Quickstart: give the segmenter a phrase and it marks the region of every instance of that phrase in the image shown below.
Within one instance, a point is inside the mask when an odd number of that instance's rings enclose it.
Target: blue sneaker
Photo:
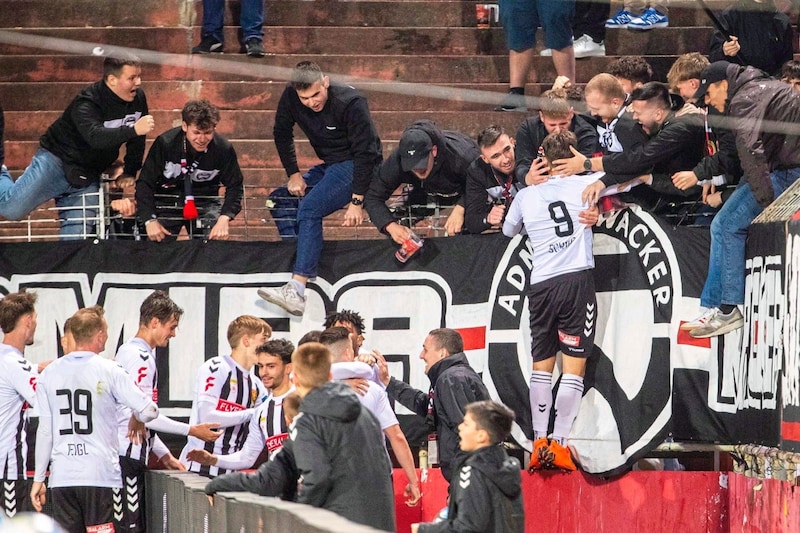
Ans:
[[[632,18],[628,24],[628,29],[641,31],[648,30],[655,28],[663,28],[668,27],[668,16],[663,15],[653,8],[648,8],[641,16]]]
[[[622,29],[627,28],[629,23],[633,17],[632,13],[624,9],[620,9],[612,18],[608,19],[605,23],[605,27],[609,29]]]

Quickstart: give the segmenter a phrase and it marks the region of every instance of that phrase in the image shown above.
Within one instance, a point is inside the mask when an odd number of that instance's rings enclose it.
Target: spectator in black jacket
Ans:
[[[499,229],[507,209],[517,192],[517,186],[514,179],[515,157],[515,140],[507,135],[501,126],[493,125],[486,128],[478,135],[477,140],[481,155],[472,162],[467,171],[467,180],[465,198],[465,217],[467,229],[470,233],[476,234],[491,229]]]
[[[584,200],[594,204],[604,188],[624,180],[623,176],[642,176],[642,181],[650,187],[637,187],[633,194],[636,201],[657,214],[670,215],[683,200],[700,199],[700,189],[696,186],[684,191],[677,189],[671,181],[671,176],[678,171],[694,168],[704,155],[705,139],[702,116],[699,110],[677,117],[675,112],[685,104],[679,96],[669,94],[667,86],[658,82],[650,82],[635,90],[631,96],[631,105],[634,111],[633,115],[649,138],[647,143],[632,150],[589,158],[574,149],[572,158],[554,161],[553,172],[557,174],[573,174],[585,171],[606,171],[605,176],[587,188],[584,194]],[[643,195],[639,189],[647,189]]]
[[[258,296],[296,316],[303,316],[306,301],[305,288],[308,280],[316,277],[323,241],[322,218],[346,206],[344,226],[359,225],[364,217],[362,206],[366,192],[382,159],[381,143],[370,114],[366,99],[351,87],[331,83],[317,64],[306,61],[299,63],[292,72],[292,83],[287,85],[278,104],[273,132],[276,149],[289,179],[286,187],[276,189],[270,196],[273,207],[272,214],[283,238],[297,239],[297,254],[290,282],[278,288],[263,288],[258,290]],[[313,167],[304,174],[300,174],[294,142],[294,127],[296,123],[304,133],[316,154],[324,163]]]
[[[402,245],[410,236],[411,230],[396,221],[386,204],[391,195],[403,184],[410,184],[413,188],[407,200],[412,204],[427,203],[427,194],[456,203],[445,224],[447,235],[454,235],[462,231],[464,223],[464,197],[467,168],[480,153],[474,140],[459,132],[441,130],[430,120],[420,120],[410,125],[402,134],[398,148],[381,164],[377,178],[371,184],[365,200],[365,206],[372,222],[378,229],[387,234],[397,243]]]
[[[800,93],[800,61],[792,60],[786,62],[781,69],[781,81],[787,83]]]
[[[463,419],[467,405],[471,402],[490,399],[489,394],[479,375],[471,368],[463,351],[463,339],[457,331],[445,328],[431,330],[425,340],[420,357],[425,363],[425,372],[432,383],[429,392],[418,391],[403,381],[390,377],[386,360],[379,354],[375,353],[381,381],[386,385],[387,394],[418,415],[426,418],[430,430],[437,435],[439,462],[444,478],[450,483],[453,468],[459,461],[461,454],[459,447],[460,440],[456,429],[459,422]]]
[[[597,133],[593,125],[585,118],[575,113],[563,89],[551,89],[541,94],[541,108],[537,115],[527,118],[520,126],[516,135],[516,162],[515,175],[520,187],[536,183],[538,177],[545,176],[549,173],[548,165],[535,162],[539,156],[539,147],[546,136],[551,133],[566,130],[572,131],[578,139],[578,151],[588,157],[600,151]]]
[[[412,524],[412,533],[465,532],[520,533],[525,530],[522,496],[520,466],[517,460],[508,456],[502,446],[503,441],[509,436],[514,418],[514,413],[504,405],[493,401],[482,401],[469,404],[463,420],[458,427],[461,450],[468,454],[457,467],[459,471],[459,483],[453,485],[449,499],[447,519],[437,523]]]
[[[153,241],[173,240],[183,225],[189,234],[193,233],[191,226],[195,218],[204,224],[200,235],[212,239],[228,239],[230,222],[240,210],[243,194],[243,178],[233,146],[214,130],[220,119],[218,108],[206,100],[191,100],[185,104],[181,113],[182,125],[160,135],[151,147],[136,185],[136,196],[139,219],[144,223],[148,238]],[[225,187],[224,204],[217,197],[221,186]],[[193,204],[196,208],[193,214],[189,209]]]
[[[328,381],[331,373],[331,354],[326,347],[318,343],[307,343],[296,349],[292,356],[294,378],[297,391],[301,397],[300,412],[294,420],[289,439],[283,446],[293,452],[302,481],[296,501],[329,510],[355,522],[371,526],[383,531],[395,531],[394,495],[390,475],[391,465],[383,443],[383,434],[375,417],[359,401],[355,393],[344,383]]]
[[[0,175],[0,215],[13,220],[18,220],[26,216],[39,205],[53,198],[60,212],[62,239],[75,238],[92,231],[98,212],[99,176],[118,158],[120,146],[125,145],[124,175],[132,179],[142,166],[146,134],[154,129],[154,119],[149,115],[145,95],[141,88],[141,61],[134,56],[106,57],[104,62],[103,79],[82,90],[40,139],[40,146],[31,163],[15,183],[7,173]]]
[[[720,125],[718,120],[716,126],[712,127],[708,122],[714,122],[714,118],[722,114],[712,106],[705,108],[706,156],[691,170],[679,171],[672,176],[673,185],[684,190],[699,184],[703,189],[703,201],[711,207],[718,208],[733,194],[734,188],[725,186],[737,184],[742,175],[741,165],[736,150],[735,138],[731,130]],[[694,102],[694,95],[699,87],[702,71],[710,64],[706,57],[696,52],[680,55],[667,74],[667,79],[672,90],[688,101]],[[702,101],[697,105],[705,105]]]
[[[782,65],[793,58],[793,45],[794,33],[787,15],[777,10],[772,0],[738,0],[735,4],[723,11],[719,16],[720,22],[727,31],[726,35],[717,29],[711,36],[709,58],[711,62],[726,61],[745,66],[753,66],[773,76],[778,76]]]

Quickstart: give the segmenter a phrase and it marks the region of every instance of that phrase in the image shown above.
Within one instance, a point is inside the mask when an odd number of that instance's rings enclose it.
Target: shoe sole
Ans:
[[[196,55],[202,55],[219,54],[223,54],[223,50],[215,51],[197,51],[193,50],[192,49],[191,54]]]
[[[695,331],[690,331],[690,336],[694,338],[709,338],[726,334],[726,333],[742,328],[744,324],[744,320],[740,319],[735,322],[725,325],[712,332],[706,333],[702,333],[695,335]]]
[[[280,301],[272,296],[272,295],[261,289],[258,289],[257,293],[259,297],[266,301],[283,309],[290,314],[294,316],[303,316],[303,311],[296,310],[292,310],[288,308]]]
[[[626,29],[628,28],[628,24],[616,24],[608,25],[608,24],[604,26],[607,29]]]
[[[505,108],[501,107],[497,107],[493,109],[495,110],[493,111],[503,112],[527,112],[527,108],[525,107]]]
[[[679,327],[680,332],[681,331],[691,331],[703,326],[696,324],[685,323]]]
[[[662,23],[664,24],[659,23],[659,24],[650,25],[645,27],[641,27],[632,25],[628,25],[627,29],[634,31],[648,31],[652,29],[667,28],[669,23]]]
[[[578,55],[579,54],[575,54],[575,58],[577,59],[581,59],[589,57],[605,57],[605,54],[606,55],[604,51],[598,51],[596,52],[591,52]]]

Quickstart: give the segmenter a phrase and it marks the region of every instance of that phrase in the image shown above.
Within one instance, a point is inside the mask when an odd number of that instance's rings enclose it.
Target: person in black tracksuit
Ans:
[[[480,153],[475,141],[460,132],[441,130],[430,120],[420,120],[410,125],[402,134],[398,148],[381,164],[377,178],[372,183],[365,199],[365,207],[374,225],[381,231],[389,235],[396,243],[401,244],[410,236],[410,230],[397,222],[385,203],[399,186],[409,183],[414,189],[409,193],[408,204],[413,205],[426,204],[428,195],[438,196],[444,203],[448,201],[456,204],[445,225],[448,234],[453,235],[462,231],[464,214],[464,194],[466,183],[467,168]]]
[[[709,53],[709,62],[726,61],[744,66],[752,66],[762,70],[772,76],[778,76],[783,64],[793,58],[793,48],[794,34],[789,17],[776,9],[773,0],[738,0],[735,4],[724,10],[719,16],[719,21],[727,31],[726,35],[717,28],[710,38]]]
[[[481,378],[469,364],[463,350],[463,340],[457,331],[445,328],[431,330],[425,340],[420,358],[426,362],[426,373],[432,384],[429,392],[420,391],[406,383],[390,376],[385,361],[378,359],[380,378],[386,386],[386,392],[393,400],[397,401],[418,415],[426,418],[429,428],[437,434],[440,468],[445,479],[450,483],[454,466],[461,456],[457,426],[463,418],[467,405],[472,402],[489,399],[489,394]]]
[[[467,171],[467,180],[465,196],[465,223],[469,233],[477,234],[493,228],[499,229],[505,214],[518,189],[514,176],[515,158],[515,146],[514,139],[508,136],[501,126],[489,126],[478,135],[477,141],[482,154],[472,162]]]
[[[504,405],[493,401],[482,401],[469,404],[459,430],[461,437],[461,449],[466,454],[456,466],[459,481],[451,486],[447,518],[436,523],[412,524],[412,533],[457,533],[470,532],[521,533],[525,530],[521,483],[521,468],[517,459],[509,457],[502,446],[503,440],[508,437],[515,414]]]
[[[300,475],[292,450],[284,445],[275,456],[261,465],[255,473],[233,472],[224,474],[213,479],[206,485],[205,490],[206,494],[213,495],[219,492],[251,492],[262,496],[277,497],[287,501],[295,501],[297,497],[297,488]]]
[[[331,355],[328,347],[312,342],[301,345],[291,356],[297,393],[302,397],[298,414],[294,419],[284,449],[294,454],[298,471],[303,481],[296,501],[334,512],[352,521],[384,531],[395,531],[394,494],[390,475],[391,465],[384,443],[383,433],[377,420],[360,402],[355,393],[344,383],[326,381],[330,376]]]
[[[212,239],[225,239],[228,235],[228,223],[240,212],[243,193],[243,177],[233,145],[214,131],[220,117],[217,107],[205,100],[194,100],[186,103],[182,111],[182,126],[168,130],[157,138],[150,150],[136,185],[137,215],[144,224],[149,240],[175,239],[181,228],[185,226],[189,234],[193,235],[192,220],[184,218],[184,208],[188,196],[194,198],[198,214],[197,222],[202,224],[203,229],[198,235]],[[224,203],[217,198],[221,186],[225,187]]]
[[[141,62],[133,56],[105,58],[103,79],[82,90],[40,139],[40,146],[31,163],[15,182],[6,174],[0,175],[0,215],[12,220],[18,220],[26,216],[39,205],[54,198],[59,211],[62,238],[74,238],[92,231],[97,215],[99,204],[97,198],[100,176],[118,158],[120,146],[125,144],[124,176],[134,177],[141,167],[145,144],[145,135],[154,129],[154,118],[149,115],[146,98],[141,88]]]

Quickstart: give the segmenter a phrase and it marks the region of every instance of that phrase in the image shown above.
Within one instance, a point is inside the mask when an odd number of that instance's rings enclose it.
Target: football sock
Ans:
[[[552,380],[552,373],[548,372],[534,370],[531,375],[530,382],[530,399],[532,418],[532,423],[534,434],[534,441],[547,435],[550,412],[553,402],[553,395],[551,386]]]
[[[555,401],[555,411],[556,413],[553,434],[553,438],[560,444],[565,445],[568,436],[574,421],[577,416],[584,388],[583,378],[579,376],[570,374],[564,374],[561,378]]]

